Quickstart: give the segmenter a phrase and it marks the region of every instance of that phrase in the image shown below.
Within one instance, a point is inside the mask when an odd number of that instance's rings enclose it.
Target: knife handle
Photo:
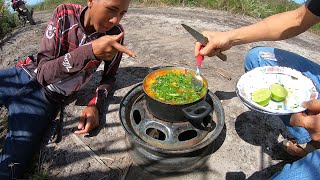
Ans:
[[[197,63],[196,64],[197,66],[201,66],[202,64],[202,62],[204,58],[204,56],[200,55],[198,55],[197,58]]]
[[[217,54],[217,56],[218,58],[223,61],[227,61],[227,56],[224,54],[220,52]],[[204,58],[203,56],[199,54],[197,58],[197,66],[201,66],[202,62]],[[202,44],[199,51],[204,48],[204,47]]]
[[[200,67],[202,64],[202,62],[204,58],[204,56],[200,55],[200,52],[198,56],[197,55],[197,60],[196,65]],[[202,49],[203,49],[204,46],[202,44],[199,51]]]
[[[220,52],[216,55],[223,61],[227,61],[227,56],[224,54]]]

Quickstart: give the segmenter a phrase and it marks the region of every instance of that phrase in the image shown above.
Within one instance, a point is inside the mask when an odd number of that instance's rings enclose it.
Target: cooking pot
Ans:
[[[184,103],[173,103],[161,101],[155,98],[151,94],[150,89],[147,89],[151,82],[150,83],[151,79],[154,79],[159,76],[164,76],[167,72],[171,72],[180,71],[184,73],[189,73],[195,76],[195,71],[186,68],[180,67],[164,67],[166,68],[161,68],[151,72],[144,79],[143,84],[143,88],[146,95],[145,97],[148,110],[152,113],[152,115],[159,119],[174,122],[190,120],[200,120],[204,118],[209,115],[212,111],[211,105],[207,102],[205,100],[208,90],[208,85],[206,79],[201,75],[203,79],[203,87],[200,92],[200,97],[192,102]]]

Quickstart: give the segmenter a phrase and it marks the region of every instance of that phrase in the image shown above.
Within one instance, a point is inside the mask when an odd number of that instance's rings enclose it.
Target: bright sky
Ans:
[[[24,0],[27,1],[28,4],[32,5],[40,2],[44,0]]]
[[[306,0],[292,0],[297,3],[302,3],[300,4],[305,3]]]

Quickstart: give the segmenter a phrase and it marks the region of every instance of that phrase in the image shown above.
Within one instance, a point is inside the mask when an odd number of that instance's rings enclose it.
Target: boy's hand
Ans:
[[[204,56],[208,56],[210,57],[215,56],[220,52],[230,49],[232,46],[232,44],[230,42],[229,37],[227,32],[213,32],[205,31],[201,33],[208,39],[208,43],[206,45],[202,50],[200,48],[202,43],[196,42],[194,50],[195,51],[194,53],[196,57],[200,54]]]
[[[101,60],[105,60],[110,61],[119,51],[124,53],[133,58],[137,56],[130,50],[126,48],[119,43],[118,42],[124,35],[124,33],[123,32],[118,35],[110,36],[111,35],[106,35],[99,38],[93,41],[92,44],[93,52],[97,58]]]
[[[78,130],[73,133],[77,134],[81,134],[88,133],[95,128],[99,126],[99,111],[96,105],[89,105],[83,110],[81,115],[80,118],[78,126]]]
[[[294,126],[298,126],[306,128],[310,134],[310,136],[314,141],[318,141],[320,142],[320,102],[319,100],[313,100],[302,103],[304,104],[302,105],[309,110],[308,111],[307,113],[303,112],[294,114],[292,115],[290,120],[290,124]]]

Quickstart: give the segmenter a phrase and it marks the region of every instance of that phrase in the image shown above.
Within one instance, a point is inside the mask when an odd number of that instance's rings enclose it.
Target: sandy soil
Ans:
[[[126,46],[131,49],[139,56],[135,59],[124,57],[117,75],[116,91],[108,97],[108,101],[106,105],[101,127],[88,136],[77,136],[72,133],[77,124],[80,113],[92,95],[99,80],[99,71],[87,88],[80,92],[78,100],[66,108],[62,142],[55,144],[50,144],[43,147],[40,153],[40,167],[49,173],[50,179],[86,180],[91,179],[126,179],[130,180],[151,179],[190,179],[194,180],[217,179],[266,179],[281,169],[288,161],[277,144],[286,132],[283,125],[277,117],[252,112],[241,103],[235,93],[235,86],[238,79],[244,72],[243,59],[247,51],[251,48],[258,45],[268,45],[292,51],[318,62],[320,38],[308,32],[290,40],[275,42],[261,42],[237,46],[224,53],[228,56],[228,61],[224,62],[215,57],[205,59],[202,72],[208,81],[209,89],[217,95],[221,101],[225,112],[225,128],[219,141],[220,145],[212,155],[203,168],[185,174],[161,176],[157,176],[147,172],[133,162],[129,154],[130,149],[125,145],[125,132],[119,120],[119,103],[126,93],[144,78],[150,67],[163,66],[180,66],[194,69],[193,45],[195,41],[183,28],[180,24],[185,23],[199,30],[210,30],[223,31],[256,22],[258,19],[223,12],[197,8],[151,7],[132,6],[122,23],[126,31]],[[34,16],[37,25],[21,27],[0,42],[0,62],[2,68],[13,66],[17,61],[25,58],[27,54],[36,53],[47,23],[51,16],[51,12],[36,12]]]

